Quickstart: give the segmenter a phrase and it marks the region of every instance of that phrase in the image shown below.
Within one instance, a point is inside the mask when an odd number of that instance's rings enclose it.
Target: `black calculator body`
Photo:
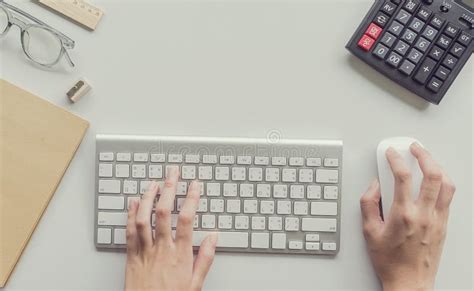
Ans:
[[[345,48],[377,70],[403,87],[434,104],[439,104],[463,67],[469,59],[473,51],[474,43],[474,9],[462,0],[377,0]]]

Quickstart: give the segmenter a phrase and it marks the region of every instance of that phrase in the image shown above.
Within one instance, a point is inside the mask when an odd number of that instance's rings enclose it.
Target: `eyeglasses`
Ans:
[[[15,7],[0,0],[0,37],[5,36],[13,25],[19,27],[21,32],[21,42],[23,50],[28,59],[43,67],[51,67],[57,64],[64,55],[71,67],[75,67],[66,49],[73,49],[75,45],[74,41],[62,33],[43,22],[23,11]]]

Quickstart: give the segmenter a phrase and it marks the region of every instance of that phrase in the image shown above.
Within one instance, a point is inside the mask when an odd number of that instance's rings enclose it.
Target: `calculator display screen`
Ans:
[[[474,12],[474,0],[455,0],[453,1],[461,5],[462,6],[467,8],[470,9],[471,12]]]

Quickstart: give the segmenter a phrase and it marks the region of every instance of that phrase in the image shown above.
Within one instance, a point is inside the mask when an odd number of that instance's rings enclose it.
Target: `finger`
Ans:
[[[404,204],[411,200],[412,182],[412,175],[410,170],[406,164],[402,156],[391,147],[386,151],[386,156],[394,176],[395,183],[394,196],[394,203]]]
[[[139,249],[139,243],[137,234],[136,223],[136,218],[138,207],[138,201],[134,199],[133,198],[130,202],[128,212],[128,218],[126,231],[127,249],[127,254],[129,257],[137,254]]]
[[[444,173],[440,192],[436,206],[438,210],[444,211],[448,211],[455,192],[456,191],[456,187],[455,185],[449,177],[445,174]]]
[[[200,198],[200,189],[197,181],[193,181],[189,187],[187,197],[181,210],[178,217],[178,221],[176,233],[176,239],[177,243],[182,245],[187,248],[192,247],[192,234],[195,214],[198,207],[199,202]]]
[[[380,200],[381,198],[380,185],[377,179],[372,182],[372,183],[367,191],[363,195],[360,200],[360,204],[363,222],[364,234],[366,238],[372,237],[381,227],[383,223],[381,218],[380,211]],[[388,214],[385,214],[385,217],[388,217]]]
[[[194,264],[193,271],[193,277],[192,282],[193,290],[201,290],[203,286],[206,277],[212,264],[214,259],[216,246],[218,238],[216,232],[206,237],[201,244],[199,251]]]
[[[159,187],[157,182],[153,181],[150,184],[148,189],[142,197],[136,218],[136,227],[138,232],[138,236],[142,245],[146,248],[153,246],[153,241],[151,225],[151,216],[153,208],[155,198],[158,192]]]
[[[156,206],[156,211],[155,209],[156,217],[156,239],[157,241],[161,240],[168,241],[172,240],[171,231],[171,213],[174,207],[174,202],[176,194],[179,175],[179,170],[176,168],[171,168],[171,171],[165,181],[164,186],[161,192],[160,198]]]
[[[417,201],[424,207],[428,209],[432,209],[436,205],[441,187],[443,178],[443,173],[441,169],[428,152],[417,143],[411,145],[410,149],[413,155],[417,158],[419,165],[424,177],[421,184],[420,193]]]

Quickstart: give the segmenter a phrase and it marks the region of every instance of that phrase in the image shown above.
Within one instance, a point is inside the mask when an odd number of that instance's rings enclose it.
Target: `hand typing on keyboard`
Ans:
[[[426,150],[417,145],[412,145],[411,150],[413,154],[418,160],[424,176],[419,196],[415,202],[411,198],[411,181],[410,171],[399,154],[393,150],[387,150],[387,157],[395,177],[395,196],[391,211],[383,222],[380,217],[379,204],[381,196],[379,183],[375,180],[361,199],[361,205],[364,227],[364,232],[372,262],[385,290],[429,290],[433,288],[445,237],[450,204],[456,189],[451,181]]]
[[[193,264],[193,244],[192,237],[193,223],[200,196],[200,188],[197,182],[192,182],[189,187],[187,197],[184,202],[178,218],[176,233],[172,232],[171,223],[171,213],[173,209],[179,174],[178,170],[174,168],[164,184],[163,189],[159,189],[158,183],[152,182],[140,202],[133,200],[129,207],[127,229],[127,260],[125,290],[190,290],[194,291],[201,290],[205,278],[213,261],[218,236],[212,234],[207,236],[202,243],[195,262]],[[156,206],[156,227],[152,228],[150,224],[150,217],[153,210],[155,198],[160,191],[161,196]]]

